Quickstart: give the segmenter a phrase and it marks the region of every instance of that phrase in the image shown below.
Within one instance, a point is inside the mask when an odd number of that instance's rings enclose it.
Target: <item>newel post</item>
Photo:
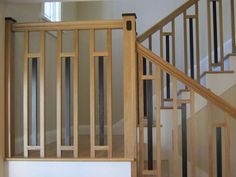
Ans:
[[[6,138],[5,143],[5,157],[9,157],[8,158],[12,157],[13,141],[13,129],[11,122],[12,116],[13,104],[11,103],[12,99],[12,93],[11,95],[13,85],[12,82],[12,76],[13,72],[12,68],[13,56],[13,45],[14,37],[12,31],[12,25],[16,22],[14,19],[10,18],[5,18],[5,135]]]
[[[123,27],[124,35],[124,145],[124,149],[125,157],[134,159],[134,161],[132,171],[132,176],[136,176],[136,167],[135,163],[136,159],[136,132],[137,110],[137,98],[136,91],[137,93],[136,74],[136,64],[137,66],[136,57],[136,15],[134,14],[123,14],[124,23]]]

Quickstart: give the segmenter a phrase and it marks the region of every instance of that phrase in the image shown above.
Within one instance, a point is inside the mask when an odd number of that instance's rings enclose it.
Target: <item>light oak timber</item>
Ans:
[[[212,29],[211,24],[211,16],[210,11],[211,13],[210,4],[210,0],[207,0],[207,19],[208,27],[207,25],[208,33],[208,61],[209,65],[208,67],[209,71],[212,71],[212,65],[211,67],[212,63],[212,35],[211,37],[212,32],[211,27]]]
[[[231,141],[231,137],[232,133],[230,126],[230,121],[227,114],[225,113],[224,112],[225,116],[225,124],[226,122],[225,131],[226,131],[225,136],[225,165],[226,177],[230,177],[232,176],[231,174],[232,164],[231,143],[232,145]]]
[[[39,53],[29,53],[28,56],[29,59],[34,58],[40,58],[41,56],[41,54]]]
[[[224,71],[224,45],[223,30],[223,19],[222,0],[218,0],[219,6],[219,24],[220,32],[219,30],[220,38],[220,55],[221,59],[220,61],[221,67],[221,71]]]
[[[144,104],[143,87],[143,82],[142,78],[143,70],[143,57],[140,53],[138,56],[138,69],[139,91],[139,174],[143,174],[144,168]]]
[[[95,144],[95,108],[95,75],[94,77],[95,71],[95,63],[94,59],[95,41],[95,30],[91,29],[90,32],[90,152],[91,158],[95,158],[95,152],[94,148]]]
[[[28,157],[28,152],[27,148],[28,144],[28,65],[29,65],[28,61],[29,43],[29,32],[27,31],[25,32],[24,33],[24,62],[23,79],[23,129],[24,153],[24,157]]]
[[[74,150],[74,146],[60,146],[60,150],[63,151],[73,151]]]
[[[209,177],[213,177],[213,166],[214,162],[213,155],[213,141],[214,143],[213,138],[212,117],[212,106],[210,102],[208,100],[207,106],[208,112],[207,110],[208,114],[208,156],[209,164],[208,162],[209,166],[209,173],[208,171]]]
[[[61,157],[61,138],[61,131],[62,133],[61,126],[61,92],[62,82],[61,84],[62,73],[61,69],[62,63],[61,57],[62,47],[62,31],[59,30],[57,33],[57,78],[56,82],[57,86],[57,89],[56,94],[57,92],[56,108],[57,126],[57,157]]]
[[[155,76],[151,75],[143,75],[141,78],[141,80],[155,80]]]
[[[231,105],[223,99],[199,84],[198,83],[198,82],[193,80],[187,76],[182,72],[178,70],[173,66],[164,61],[163,59],[151,52],[140,44],[137,43],[137,47],[138,53],[143,55],[143,56],[147,58],[151,61],[159,66],[160,66],[160,68],[164,70],[171,75],[191,88],[197,93],[216,105],[217,106],[221,109],[228,113],[235,119],[236,119],[236,109]]]
[[[109,55],[108,52],[94,52],[94,57],[99,57],[100,56],[107,57]]]
[[[173,33],[171,32],[163,32],[162,35],[165,36],[173,36]]]
[[[161,114],[160,110],[161,104],[161,70],[159,66],[156,66],[156,132],[157,152],[156,156],[157,162],[157,177],[161,177],[162,172],[161,169],[161,119],[160,121]]]
[[[190,144],[191,152],[190,150],[191,160],[191,177],[196,177],[196,125],[195,108],[195,94],[193,90],[191,90],[190,93],[190,118],[191,116],[190,123]]]
[[[74,141],[73,139],[74,146],[74,150],[73,148],[74,153],[74,157],[78,157],[78,105],[78,95],[79,89],[78,91],[79,75],[78,69],[79,67],[79,61],[78,63],[79,58],[78,49],[79,47],[78,30],[75,30],[74,33],[74,55],[73,72],[73,127],[73,135]]]
[[[180,7],[176,9],[176,10],[166,17],[161,21],[156,24],[150,28],[145,32],[139,36],[138,36],[137,40],[138,42],[142,42],[148,38],[149,36],[153,34],[167,24],[172,21],[186,10],[200,0],[191,0],[193,1],[188,1]]]
[[[30,31],[39,31],[43,30],[48,31],[55,31],[60,30],[64,31],[68,30],[81,30],[100,29],[122,29],[123,27],[123,20],[105,20],[103,21],[83,21],[77,22],[79,21],[69,22],[52,22],[32,23],[17,23],[13,25],[13,29],[11,29],[15,32],[23,32],[27,30]]]
[[[136,80],[136,25],[135,18],[137,18],[133,15],[123,15],[123,20],[124,20],[123,24],[124,50],[124,119],[125,125],[124,125],[125,147],[125,157],[128,158],[132,158],[136,159],[136,128],[137,112],[137,108],[136,103],[137,105],[136,94],[137,89]],[[128,21],[131,23],[131,30],[128,30],[126,25]],[[136,173],[136,168],[131,171],[133,171],[132,175],[133,177],[137,176]]]
[[[27,146],[26,149],[29,150],[40,150],[42,148],[39,146]]]
[[[12,155],[12,150],[14,146],[14,136],[13,138],[14,133],[14,129],[12,125],[12,115],[14,115],[14,109],[13,105],[12,100],[14,100],[13,94],[11,94],[11,93],[14,88],[14,84],[11,80],[13,74],[14,76],[14,70],[12,69],[13,55],[13,51],[11,50],[14,45],[14,36],[12,33],[12,24],[16,22],[12,19],[6,19],[5,22],[5,119],[5,146],[5,157],[11,157]]]
[[[40,86],[39,101],[40,106],[39,110],[40,110],[39,114],[40,122],[40,157],[44,157],[45,155],[45,106],[44,108],[45,104],[44,105],[45,101],[45,31],[41,31],[40,34],[40,59],[39,57],[40,64],[39,68],[40,74],[40,81],[39,81]]]
[[[124,158],[8,158],[5,160],[9,162],[12,161],[31,161],[48,162],[132,162],[133,160],[134,159]]]
[[[141,173],[144,175],[149,176],[153,176],[157,175],[157,171],[155,170],[145,170]]]
[[[94,150],[97,151],[98,150],[102,151],[110,149],[109,148],[109,146],[94,146]]]
[[[60,54],[60,57],[63,58],[68,58],[71,57],[69,58],[75,57],[75,53],[71,52],[64,52]]]
[[[107,31],[107,52],[108,54],[106,62],[107,62],[107,76],[106,74],[107,82],[107,132],[108,150],[108,157],[111,158],[112,158],[112,152],[113,154],[112,147],[112,111],[112,31],[113,30],[109,29]]]
[[[175,177],[180,177],[180,170],[179,153],[179,145],[178,128],[178,111],[177,94],[177,80],[174,76],[173,79],[173,111],[173,116],[172,120],[173,124],[173,164],[174,162],[173,166],[174,170],[173,171],[175,175]]]

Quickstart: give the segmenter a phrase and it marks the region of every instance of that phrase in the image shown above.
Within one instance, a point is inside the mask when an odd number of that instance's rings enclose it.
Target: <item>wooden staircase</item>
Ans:
[[[201,42],[200,24],[202,23],[200,16],[200,0],[189,0],[180,7],[138,37],[136,35],[136,14],[123,14],[122,20],[44,23],[18,23],[10,18],[6,18],[6,37],[5,41],[6,77],[6,160],[8,164],[9,177],[18,177],[17,173],[34,175],[27,168],[22,173],[23,165],[32,165],[31,168],[38,172],[41,161],[51,167],[55,161],[58,168],[65,166],[69,168],[74,164],[73,175],[81,173],[76,168],[83,170],[87,169],[86,175],[95,176],[81,163],[85,163],[92,168],[97,164],[102,171],[110,163],[110,174],[100,173],[96,175],[122,177],[126,176],[139,177],[151,176],[162,177],[201,177],[205,176],[212,177],[234,177],[236,173],[232,163],[236,160],[232,154],[236,153],[233,149],[234,143],[232,130],[236,124],[236,108],[220,96],[236,84],[236,63],[234,54],[226,54],[229,59],[225,59],[223,17],[223,5],[222,0],[206,0],[207,10],[205,20],[209,23],[206,28],[208,39],[208,44]],[[112,71],[114,66],[113,45],[114,41],[113,33],[116,29],[122,32],[123,46],[115,46],[123,49],[123,96],[122,103],[124,112],[121,116],[124,123],[120,128],[120,134],[114,134],[114,113],[113,82],[115,82]],[[81,41],[79,33],[86,30],[89,34],[89,41],[85,42],[88,48],[89,72],[88,80],[89,86],[89,123],[86,128],[79,124],[81,119],[79,106],[80,66],[80,47]],[[55,89],[55,120],[45,113],[49,111],[45,105],[51,104],[46,97],[48,90],[54,83]],[[46,45],[48,39],[46,34],[52,30],[56,37],[56,49],[55,58],[47,58]],[[231,6],[231,15],[229,19],[231,23],[232,53],[236,51],[234,12],[234,0],[230,0]],[[104,50],[97,50],[96,35],[98,31],[105,31],[106,39],[102,42],[107,45]],[[56,64],[50,68],[56,71],[55,77],[50,86],[46,85],[47,74],[51,72],[46,65],[46,59]],[[73,36],[71,41],[72,51],[64,51],[63,36],[69,31]],[[31,51],[31,34],[36,32],[39,36],[39,48],[37,53]],[[21,93],[16,93],[17,74],[22,75]],[[15,44],[19,44],[19,32],[23,39],[17,49],[21,51],[23,58],[16,56]],[[15,73],[16,63],[22,60],[21,69],[22,73]],[[201,63],[202,55],[207,55],[208,69]],[[202,46],[207,47],[207,54],[201,52]],[[184,39],[179,39],[178,31],[182,31]],[[53,127],[53,132],[48,132],[49,125]],[[17,110],[24,116],[16,115]],[[53,175],[54,171],[48,170],[49,174]],[[229,61],[229,68],[224,64]],[[23,127],[19,126],[18,122],[23,123]],[[23,95],[20,100],[17,94]],[[87,133],[81,132],[84,127]],[[119,174],[123,167],[124,173]]]

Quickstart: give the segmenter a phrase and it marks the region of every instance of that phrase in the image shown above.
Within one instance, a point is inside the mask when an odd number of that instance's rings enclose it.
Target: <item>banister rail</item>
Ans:
[[[146,48],[141,45],[142,44],[137,43],[137,49],[138,53],[143,55],[143,56],[147,58],[152,62],[158,65],[162,69],[166,71],[168,73],[172,75],[181,81],[192,89],[200,95],[226,112],[231,115],[235,120],[236,118],[236,110],[233,106],[228,103],[223,99],[212,92],[203,86],[198,83],[197,81],[193,80],[170,64],[166,62],[160,57],[156,55],[152,52]]]
[[[77,30],[100,29],[122,29],[123,27],[123,20],[101,20],[99,21],[86,21],[62,22],[50,22],[44,23],[46,22],[36,23],[16,23],[12,25],[12,31],[15,32],[20,32],[28,30],[29,31],[36,31],[45,30],[49,31],[56,30]]]
[[[157,31],[161,29],[164,26],[172,21],[181,14],[185,11],[190,7],[198,2],[200,0],[190,0],[188,1],[184,4],[178,8],[162,20],[161,21],[154,25],[145,32],[139,36],[137,37],[137,41],[141,43],[142,42]]]

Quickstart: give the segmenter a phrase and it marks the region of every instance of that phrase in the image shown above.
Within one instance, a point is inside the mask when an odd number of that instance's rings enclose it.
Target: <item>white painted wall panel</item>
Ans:
[[[48,162],[28,161],[9,161],[8,163],[9,175],[8,177],[131,177],[131,163],[129,162]]]

